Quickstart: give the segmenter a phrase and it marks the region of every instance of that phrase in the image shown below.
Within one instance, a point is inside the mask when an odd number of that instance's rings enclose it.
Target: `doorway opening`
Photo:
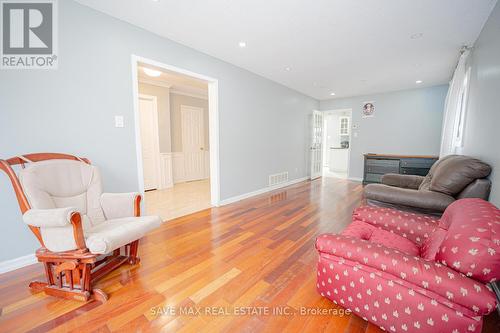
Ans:
[[[351,108],[338,110],[324,111],[323,132],[323,154],[322,175],[325,177],[332,177],[346,179],[349,177],[349,168],[351,144],[351,134],[352,112]]]
[[[138,180],[140,188],[144,194],[145,208],[147,213],[161,216],[165,221],[219,205],[219,165],[217,80],[172,66],[137,56],[132,56],[133,89],[138,173]]]

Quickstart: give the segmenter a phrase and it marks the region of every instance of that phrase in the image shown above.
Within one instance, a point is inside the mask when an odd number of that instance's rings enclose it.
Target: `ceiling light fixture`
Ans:
[[[416,39],[419,39],[423,37],[423,33],[416,33],[414,34],[413,34],[409,37],[414,40]]]
[[[330,93],[331,96],[335,96],[336,94],[333,92]]]
[[[159,77],[161,75],[161,71],[156,70],[149,68],[143,68],[144,73],[149,76],[154,77]]]
[[[424,82],[422,80],[418,80],[417,79],[416,84],[420,84]]]
[[[291,67],[285,67],[285,71],[291,71]]]
[[[246,46],[246,42],[242,41],[241,40],[238,44],[240,48],[245,48]]]

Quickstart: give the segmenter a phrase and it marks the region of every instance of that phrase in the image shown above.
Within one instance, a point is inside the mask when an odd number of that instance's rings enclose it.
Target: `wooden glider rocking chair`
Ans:
[[[35,292],[43,291],[48,295],[81,301],[92,299],[103,302],[107,301],[107,295],[101,290],[92,288],[95,281],[125,263],[133,265],[139,263],[138,250],[139,239],[162,224],[158,216],[140,216],[140,206],[141,196],[136,193],[102,193],[101,179],[98,169],[87,159],[65,154],[51,153],[38,153],[14,157],[6,160],[0,160],[0,167],[8,176],[14,189],[24,220],[41,244],[41,248],[36,251],[36,257],[45,267],[46,282],[32,281],[29,286]],[[17,176],[13,169],[15,165],[22,166]]]

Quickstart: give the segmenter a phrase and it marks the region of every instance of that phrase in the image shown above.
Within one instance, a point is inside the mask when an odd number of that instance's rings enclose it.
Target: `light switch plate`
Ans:
[[[120,115],[116,115],[115,118],[115,127],[118,128],[123,128],[124,126],[124,117]]]

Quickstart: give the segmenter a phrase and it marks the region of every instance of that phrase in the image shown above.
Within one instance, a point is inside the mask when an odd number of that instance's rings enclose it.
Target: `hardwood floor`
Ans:
[[[289,314],[290,309],[341,309],[316,293],[316,252],[313,245],[316,235],[325,232],[339,232],[349,223],[352,210],[361,203],[362,184],[339,179],[326,178],[299,184],[223,207],[206,210],[170,221],[141,241],[140,255],[142,260],[140,266],[124,266],[96,284],[111,296],[106,304],[95,302],[82,303],[57,299],[40,294],[31,294],[27,286],[29,281],[43,275],[42,266],[34,265],[0,276],[0,332],[46,332],[104,332],[117,331],[128,332],[173,331],[190,332],[381,332],[378,328],[353,315],[343,316]],[[498,318],[495,314],[486,321],[485,332],[495,332],[498,328]],[[174,316],[170,312],[182,309],[201,309],[203,314],[190,313]],[[255,306],[260,313],[237,315],[233,311],[242,311],[248,306]],[[289,311],[279,315],[266,314],[265,310],[272,311]]]
[[[207,178],[203,180],[186,182],[176,184],[171,188],[160,190],[147,191],[144,198],[146,215],[158,215],[164,220],[169,220],[195,212],[206,209],[211,207],[210,192],[210,182]]]

